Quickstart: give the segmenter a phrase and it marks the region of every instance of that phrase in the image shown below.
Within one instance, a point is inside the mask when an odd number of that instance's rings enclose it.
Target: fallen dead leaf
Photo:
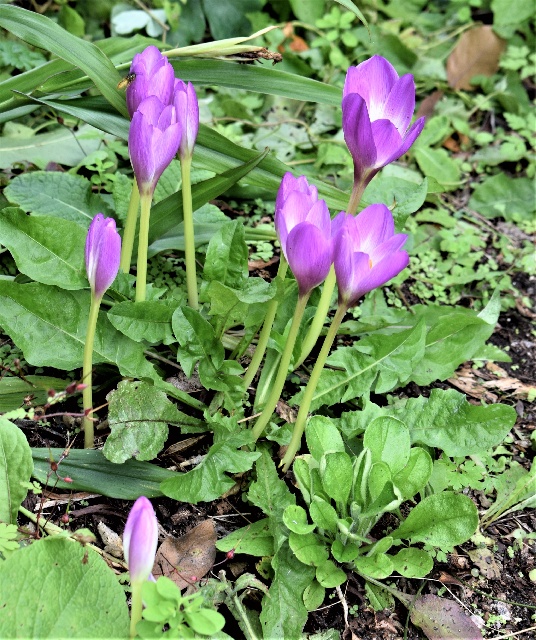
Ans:
[[[437,90],[425,98],[421,102],[416,115],[416,119],[417,119],[423,116],[429,119],[433,114],[437,103],[443,96],[445,92]]]
[[[423,631],[430,640],[472,640],[482,640],[482,635],[479,629],[458,603],[433,595],[429,594],[418,598],[410,612],[411,621]]]
[[[501,570],[494,557],[492,552],[487,548],[479,548],[468,551],[468,554],[473,563],[478,567],[480,571],[487,579],[492,580],[499,579],[501,575]]]
[[[116,532],[111,529],[101,521],[98,523],[97,528],[99,534],[105,546],[103,550],[116,558],[123,558],[123,546],[122,539]]]
[[[469,396],[479,399],[483,399],[489,403],[496,403],[498,399],[498,396],[492,393],[485,388],[484,385],[477,380],[473,371],[469,368],[463,368],[456,372],[456,376],[447,380],[453,386]]]
[[[207,519],[179,538],[167,537],[160,546],[157,552],[152,574],[156,577],[162,575],[169,577],[181,590],[190,584],[198,582],[213,566],[216,555],[216,534],[213,521]]]
[[[490,25],[481,25],[466,31],[462,34],[447,61],[447,77],[450,86],[456,89],[475,90],[470,81],[476,75],[492,76],[498,69],[499,59],[506,46],[506,42],[497,36]]]

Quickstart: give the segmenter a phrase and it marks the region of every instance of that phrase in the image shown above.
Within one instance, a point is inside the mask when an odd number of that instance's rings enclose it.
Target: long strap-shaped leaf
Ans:
[[[120,113],[127,116],[127,110],[124,98],[116,88],[120,75],[108,57],[96,46],[71,34],[49,19],[43,16],[15,6],[0,6],[0,26],[27,42],[52,53],[81,69],[88,75],[106,98]]]

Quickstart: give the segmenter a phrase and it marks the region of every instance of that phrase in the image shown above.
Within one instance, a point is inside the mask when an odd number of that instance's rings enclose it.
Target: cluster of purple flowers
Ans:
[[[283,252],[297,280],[300,296],[306,295],[325,280],[333,263],[339,291],[339,303],[347,308],[354,306],[363,295],[389,281],[408,265],[409,256],[402,248],[407,238],[406,234],[396,234],[392,214],[384,204],[372,204],[356,216],[340,212],[332,221],[325,201],[319,200],[316,188],[309,185],[304,176],[296,178],[288,172],[283,178],[276,201],[275,224]],[[344,136],[354,162],[354,183],[361,191],[381,168],[404,154],[422,131],[425,118],[420,118],[409,128],[415,105],[415,87],[413,77],[409,74],[399,78],[393,66],[381,56],[375,56],[369,60],[348,70],[344,87],[342,107]]]
[[[161,175],[179,151],[181,158],[192,155],[199,124],[199,111],[196,93],[192,84],[175,78],[173,67],[155,46],[150,46],[134,57],[130,72],[135,77],[127,89],[127,107],[132,118],[130,128],[128,144],[131,161],[139,188],[141,194],[152,194]]]

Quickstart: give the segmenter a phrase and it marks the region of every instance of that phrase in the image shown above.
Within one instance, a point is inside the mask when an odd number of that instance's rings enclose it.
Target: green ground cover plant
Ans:
[[[482,638],[520,630],[498,615],[469,617],[445,591],[420,593],[439,567],[464,553],[483,570],[498,524],[536,508],[536,479],[529,425],[536,393],[532,371],[534,266],[534,17],[523,2],[466,2],[300,0],[198,0],[132,3],[50,2],[40,10],[0,3],[0,453],[0,636],[47,638],[333,638],[366,635],[371,615],[407,609],[407,616],[388,638]],[[74,502],[97,497],[116,518],[113,536],[89,520],[76,527]],[[508,533],[512,559],[533,548],[534,531],[524,519]],[[527,587],[511,605],[525,606],[522,626],[535,621],[530,584],[536,575],[517,571]],[[197,527],[177,540],[168,515],[184,507]],[[247,514],[238,524],[215,526],[221,504]],[[336,601],[340,617],[319,622],[318,612]],[[245,568],[228,576],[235,554],[244,559]],[[502,340],[500,330],[515,317],[519,324]],[[195,509],[214,515],[199,524]],[[350,587],[363,595],[352,603]]]

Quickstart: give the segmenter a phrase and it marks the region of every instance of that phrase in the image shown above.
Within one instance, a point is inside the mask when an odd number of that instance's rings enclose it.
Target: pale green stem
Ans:
[[[266,404],[252,431],[254,440],[258,439],[269,422],[275,408],[282,392],[287,375],[291,358],[301,322],[310,293],[299,297],[297,303],[293,318],[284,349],[281,358],[277,375]]]
[[[301,402],[297,418],[293,428],[291,440],[286,452],[280,464],[283,468],[283,472],[286,472],[292,463],[301,443],[301,439],[304,431],[311,403],[322,371],[332,345],[337,334],[338,329],[347,310],[347,306],[343,305],[338,307],[315,364]]]
[[[151,210],[152,194],[145,193],[141,195],[141,205],[140,226],[138,246],[137,267],[135,301],[146,301],[147,262],[149,232],[150,210]]]
[[[92,292],[83,358],[83,382],[86,386],[83,390],[83,405],[84,413],[92,409],[93,405],[92,392],[92,360],[94,340],[99,310],[102,297],[96,298]],[[94,428],[92,416],[87,415],[83,418],[84,440],[84,448],[94,448]]]
[[[131,608],[130,631],[130,638],[135,638],[137,634],[136,629],[137,623],[141,620],[143,607],[142,600],[142,590],[143,582],[137,581],[131,581]]]
[[[190,307],[196,310],[198,309],[198,296],[196,272],[195,249],[194,228],[190,172],[192,159],[190,155],[186,154],[181,160],[182,191],[185,252],[186,278],[188,298],[188,303]]]
[[[336,281],[334,266],[332,265],[329,273],[324,283],[322,293],[315,314],[305,338],[303,342],[301,352],[298,360],[295,365],[296,370],[306,359],[315,345],[321,332],[328,315]]]
[[[265,353],[279,304],[279,300],[276,297],[269,302],[262,329],[259,335],[258,342],[253,357],[243,378],[243,389],[247,390],[258,370]],[[288,263],[282,253],[276,278],[280,278],[283,282],[288,268]]]
[[[123,233],[120,266],[121,271],[128,274],[130,270],[136,228],[138,215],[138,211],[140,203],[140,195],[136,179],[134,178],[131,194],[126,221]]]
[[[359,203],[367,185],[365,181],[364,177],[360,182],[354,182],[353,188],[349,202],[346,211],[346,213],[354,215],[356,214]]]

